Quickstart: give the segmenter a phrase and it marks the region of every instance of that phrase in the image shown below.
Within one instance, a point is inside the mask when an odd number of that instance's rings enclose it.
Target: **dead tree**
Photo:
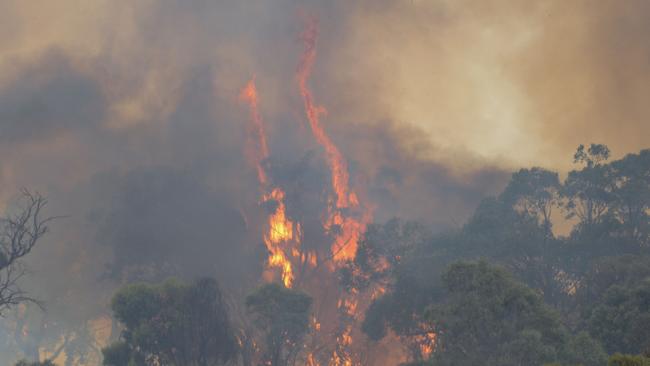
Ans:
[[[24,302],[38,302],[21,289],[18,282],[27,272],[22,260],[25,256],[29,254],[36,245],[40,238],[48,232],[48,223],[55,217],[43,217],[42,212],[47,203],[46,199],[38,193],[33,193],[25,189],[21,193],[19,204],[15,211],[8,213],[6,217],[0,218],[0,316],[9,308]]]

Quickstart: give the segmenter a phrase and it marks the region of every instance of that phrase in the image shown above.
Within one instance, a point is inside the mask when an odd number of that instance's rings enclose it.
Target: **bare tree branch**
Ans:
[[[43,217],[42,212],[47,203],[46,199],[38,193],[33,193],[24,188],[21,192],[20,206],[16,212],[7,214],[5,218],[0,218],[0,314],[12,306],[25,302],[30,302],[42,305],[20,288],[18,282],[27,273],[22,258],[29,254],[36,245],[40,238],[44,236],[49,230],[48,223],[57,217]]]

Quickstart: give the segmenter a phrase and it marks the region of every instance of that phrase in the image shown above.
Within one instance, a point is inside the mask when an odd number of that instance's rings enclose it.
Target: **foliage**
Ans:
[[[308,331],[310,311],[312,300],[308,295],[300,291],[287,288],[280,284],[271,283],[258,288],[246,298],[246,305],[248,310],[255,318],[256,324],[265,335],[266,346],[265,355],[265,360],[269,365],[278,366],[287,365],[294,360],[300,349],[300,342]]]
[[[237,351],[237,347],[229,320],[226,306],[216,281],[205,277],[187,286],[172,279],[159,285],[136,284],[126,286],[117,292],[112,301],[112,308],[115,318],[121,322],[125,328],[119,341],[104,349],[104,364],[116,366],[121,365],[195,365],[199,366],[223,364],[234,357]]]
[[[609,358],[607,366],[650,366],[650,358],[639,355],[627,355],[616,353]]]
[[[461,229],[436,235],[413,235],[395,220],[370,227],[349,273],[362,274],[360,284],[382,283],[388,291],[372,303],[365,315],[363,330],[373,341],[383,338],[389,329],[399,336],[411,353],[411,360],[417,364],[423,360],[419,350],[427,339],[412,337],[435,328],[438,335],[435,356],[438,363],[454,363],[437,358],[455,349],[457,354],[463,354],[462,347],[469,353],[484,353],[476,358],[463,360],[457,364],[482,364],[488,352],[502,354],[488,362],[510,364],[520,362],[536,364],[553,361],[568,365],[602,365],[606,363],[604,348],[609,352],[639,353],[650,348],[648,315],[647,280],[650,276],[649,218],[650,208],[650,149],[609,162],[610,150],[604,145],[593,144],[588,147],[579,146],[573,158],[578,167],[561,183],[557,173],[540,168],[522,169],[514,173],[501,195],[484,199]],[[481,277],[487,282],[470,289],[449,287],[454,270],[441,277],[441,270],[458,260],[484,260],[503,266],[500,270],[485,269],[469,271],[474,277],[465,278],[469,284]],[[546,327],[541,329],[511,322],[513,316],[521,323],[526,317],[511,315],[500,319],[500,301],[504,294],[516,294],[527,316],[547,314]],[[561,211],[575,223],[569,236],[555,236],[552,223],[560,217],[554,211]],[[549,344],[545,335],[552,330],[562,337],[555,343]],[[425,309],[429,309],[429,319],[425,319]],[[498,333],[505,326],[509,333]],[[449,329],[457,329],[459,333],[449,333]],[[383,261],[391,266],[378,266]],[[461,333],[470,328],[472,333]]]
[[[427,319],[435,326],[437,337],[437,350],[434,354],[434,365],[510,365],[531,364],[554,361],[561,358],[567,335],[556,314],[542,303],[541,299],[535,292],[513,279],[504,269],[481,262],[475,263],[459,262],[452,265],[443,276],[443,283],[446,294],[441,300],[432,304],[428,311]]]
[[[633,287],[626,287],[618,285],[613,285],[605,292],[603,300],[594,307],[587,321],[590,332],[601,341],[609,352],[640,353],[650,346],[650,278]]]
[[[36,361],[34,362],[30,362],[23,360],[21,360],[14,365],[17,366],[56,366],[52,361],[48,360],[47,360],[40,362]]]
[[[570,339],[568,343],[565,355],[567,364],[572,365],[595,366],[601,366],[605,364],[607,359],[607,355],[600,342],[591,337],[587,332],[583,331]]]

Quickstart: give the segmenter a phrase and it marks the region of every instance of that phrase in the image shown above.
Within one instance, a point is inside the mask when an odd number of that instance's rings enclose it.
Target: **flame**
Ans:
[[[311,326],[315,343],[311,346],[305,345],[306,358],[301,360],[307,365],[316,366],[323,362],[322,356],[329,358],[326,364],[332,366],[356,366],[364,364],[363,353],[354,340],[360,335],[359,319],[373,299],[385,292],[385,287],[379,286],[373,291],[362,292],[355,288],[339,292],[337,296],[331,296],[326,290],[320,291],[320,286],[330,286],[337,281],[337,269],[356,256],[358,243],[372,217],[372,209],[366,202],[362,203],[359,196],[351,186],[348,164],[342,153],[327,134],[320,119],[327,114],[326,109],[316,103],[308,84],[316,57],[316,41],[318,34],[318,24],[314,18],[309,18],[301,37],[304,47],[297,70],[297,84],[311,131],[316,142],[323,147],[326,163],[331,175],[331,192],[327,198],[326,209],[322,219],[323,231],[332,238],[331,245],[323,252],[315,250],[303,251],[301,246],[302,230],[300,223],[292,221],[287,213],[286,192],[274,184],[265,167],[265,162],[270,157],[263,120],[259,109],[260,101],[254,78],[249,81],[241,91],[239,99],[249,105],[250,117],[247,136],[246,153],[251,164],[256,170],[261,189],[261,203],[275,203],[275,207],[266,219],[263,237],[264,243],[269,253],[263,279],[271,281],[280,273],[281,279],[286,287],[299,286],[308,287],[308,292],[313,295],[318,305],[317,309],[324,308],[320,322],[314,314]],[[382,271],[391,266],[387,260],[377,265]],[[306,270],[312,270],[318,277],[304,276]],[[327,337],[327,347],[323,348],[318,343]],[[337,321],[331,317],[336,315]]]
[[[308,83],[316,57],[316,42],[318,35],[318,24],[315,18],[307,18],[306,28],[301,35],[304,47],[297,73],[298,84],[305,110],[314,138],[325,150],[327,163],[331,173],[331,185],[336,197],[330,204],[324,226],[327,232],[333,232],[334,227],[338,228],[331,250],[334,261],[339,262],[354,259],[360,237],[371,217],[371,213],[367,210],[358,218],[343,215],[342,211],[346,211],[350,209],[359,209],[359,202],[357,194],[350,189],[349,182],[350,178],[347,163],[340,151],[326,133],[320,121],[320,117],[328,112],[324,107],[316,104]]]
[[[259,111],[259,98],[254,77],[247,84],[240,93],[239,99],[248,104],[250,111],[250,122],[248,130],[247,153],[249,159],[256,168],[258,179],[263,191],[271,191],[262,195],[262,202],[276,202],[275,211],[269,215],[267,224],[269,228],[263,238],[269,254],[267,262],[269,268],[280,268],[282,281],[286,287],[292,287],[295,276],[290,256],[300,258],[301,254],[299,249],[300,243],[300,224],[295,225],[286,215],[285,192],[277,187],[269,189],[269,179],[262,163],[270,156],[262,117]]]
[[[314,356],[313,353],[309,353],[307,357],[307,359],[306,366],[315,366],[319,365],[317,361],[316,361]]]
[[[264,201],[274,200],[278,203],[274,213],[269,216],[268,223],[268,232],[264,237],[264,241],[268,250],[271,254],[268,260],[269,266],[280,268],[282,272],[282,280],[285,286],[291,288],[294,279],[293,266],[287,255],[286,250],[290,252],[292,256],[301,256],[297,247],[283,248],[283,244],[290,243],[294,238],[294,224],[286,216],[286,207],[284,201],[285,192],[278,188],[274,188],[270,195],[264,195]],[[299,241],[294,243],[298,245]]]
[[[420,352],[424,360],[428,359],[433,352],[435,348],[436,333],[432,332],[428,332],[426,333],[415,337],[417,344],[418,342]]]
[[[285,193],[279,188],[274,188],[270,194],[264,196],[264,202],[272,200],[278,203],[275,211],[269,218],[269,231],[266,239],[273,243],[278,243],[292,240],[294,236],[293,231],[294,224],[286,216],[286,207],[284,201]]]
[[[269,151],[262,119],[259,110],[259,104],[258,94],[254,78],[252,78],[242,90],[239,97],[240,101],[245,102],[249,105],[250,111],[250,121],[247,145],[247,156],[255,166],[257,171],[258,179],[262,185],[266,185],[268,180],[266,173],[263,167],[263,163],[269,156]]]

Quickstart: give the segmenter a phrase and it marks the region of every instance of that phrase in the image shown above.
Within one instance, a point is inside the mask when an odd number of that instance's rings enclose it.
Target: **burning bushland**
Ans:
[[[587,4],[550,1],[535,7],[513,6],[506,1],[309,1],[297,10],[295,2],[234,2],[176,1],[121,3],[95,1],[32,5],[10,0],[0,3],[0,203],[4,212],[0,221],[0,363],[23,365],[106,366],[295,366],[395,366],[644,365],[650,357],[649,287],[650,271],[650,154],[647,147],[647,43],[639,30],[647,29],[647,6],[639,2]],[[609,143],[581,145],[592,140]]]
[[[322,147],[330,178],[330,186],[324,191],[322,211],[319,215],[322,227],[320,235],[314,237],[303,233],[300,215],[288,216],[287,204],[295,206],[290,212],[307,212],[296,202],[288,202],[284,187],[273,181],[273,175],[268,172],[270,153],[260,105],[262,98],[253,79],[241,90],[240,100],[248,104],[250,111],[246,155],[257,175],[260,188],[260,205],[268,210],[268,218],[260,226],[265,228],[262,236],[268,255],[264,277],[266,281],[280,281],[285,287],[303,290],[314,299],[314,310],[310,317],[310,340],[301,346],[293,344],[298,349],[292,357],[278,355],[281,351],[263,353],[257,357],[259,363],[277,364],[280,358],[285,365],[289,359],[294,363],[310,365],[355,365],[372,363],[372,357],[381,353],[374,350],[375,346],[363,341],[359,325],[364,310],[368,305],[371,297],[384,290],[381,286],[361,290],[352,286],[342,287],[339,278],[342,269],[355,258],[359,242],[372,216],[371,205],[363,202],[353,188],[347,161],[322,126],[321,118],[326,115],[325,107],[318,105],[309,86],[309,77],[316,60],[318,25],[315,18],[307,18],[305,30],[300,34],[304,47],[296,74],[296,79],[303,105],[305,115],[314,139]],[[296,340],[285,340],[292,344]],[[303,242],[311,244],[303,247]]]

